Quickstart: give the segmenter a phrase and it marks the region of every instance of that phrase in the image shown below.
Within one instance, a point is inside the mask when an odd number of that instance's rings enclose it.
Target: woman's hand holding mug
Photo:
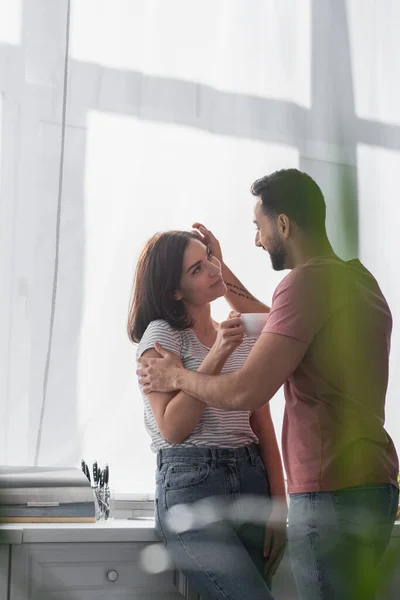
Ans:
[[[227,319],[219,324],[217,333],[217,337],[212,347],[211,351],[220,357],[226,360],[243,341],[244,337],[244,329],[242,322],[241,316],[238,312],[231,311]]]

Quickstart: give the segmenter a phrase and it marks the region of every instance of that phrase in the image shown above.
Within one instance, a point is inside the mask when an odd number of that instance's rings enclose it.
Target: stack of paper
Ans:
[[[80,468],[34,467],[20,467],[0,466],[0,522],[95,522],[95,510],[94,497],[89,481]]]

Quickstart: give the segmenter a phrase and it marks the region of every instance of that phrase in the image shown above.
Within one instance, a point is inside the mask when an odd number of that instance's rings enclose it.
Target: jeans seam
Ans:
[[[162,539],[164,545],[167,546],[167,539],[164,530],[162,526],[159,512],[159,508],[158,499],[156,499],[155,502],[155,508],[157,516],[157,520],[159,532]]]
[[[199,567],[213,585],[224,600],[229,600],[229,598],[224,592],[218,585],[209,573],[197,559],[190,551],[189,548],[184,541],[180,534],[175,531],[176,534],[182,545],[185,549],[187,553]]]
[[[393,506],[394,514],[396,515],[399,505],[399,490],[393,484],[394,491],[395,489],[395,494],[394,494],[392,499],[394,504]]]
[[[324,588],[323,577],[321,577],[320,560],[319,562],[318,554],[316,548],[316,542],[318,538],[318,527],[314,524],[310,528],[310,538],[313,557],[317,579],[320,596],[320,600],[323,600],[324,596]],[[311,504],[312,502],[313,513],[315,512],[317,501],[317,494],[313,493],[311,496]]]
[[[318,557],[317,559],[318,554],[315,547],[315,543],[318,537],[317,528],[313,526],[310,530],[310,535],[311,545],[314,563],[315,570],[317,577],[318,586],[320,595],[320,600],[323,600],[324,596],[324,588],[323,579],[321,576],[320,563]]]

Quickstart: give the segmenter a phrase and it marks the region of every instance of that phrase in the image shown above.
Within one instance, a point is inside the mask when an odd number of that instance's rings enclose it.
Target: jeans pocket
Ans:
[[[345,524],[354,525],[362,527],[374,527],[388,524],[393,518],[393,488],[395,487],[390,484],[380,484],[363,486],[333,492],[334,501],[339,521]]]
[[[195,487],[204,482],[208,477],[210,470],[210,466],[207,464],[185,464],[174,464],[169,466],[166,472],[164,481],[165,489],[168,490],[183,490]]]

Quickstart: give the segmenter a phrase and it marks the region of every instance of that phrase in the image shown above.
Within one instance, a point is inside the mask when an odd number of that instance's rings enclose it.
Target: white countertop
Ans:
[[[110,542],[143,542],[160,541],[155,529],[153,519],[110,519],[106,521],[101,520],[95,523],[0,523],[0,543],[7,544],[36,543],[76,543],[83,542],[87,543]]]
[[[110,519],[106,521],[100,521],[93,523],[20,523],[0,524],[0,544],[43,543],[110,543],[133,542],[154,542],[159,541],[159,537],[154,527],[154,519]],[[396,521],[391,537],[400,537],[400,521]]]

